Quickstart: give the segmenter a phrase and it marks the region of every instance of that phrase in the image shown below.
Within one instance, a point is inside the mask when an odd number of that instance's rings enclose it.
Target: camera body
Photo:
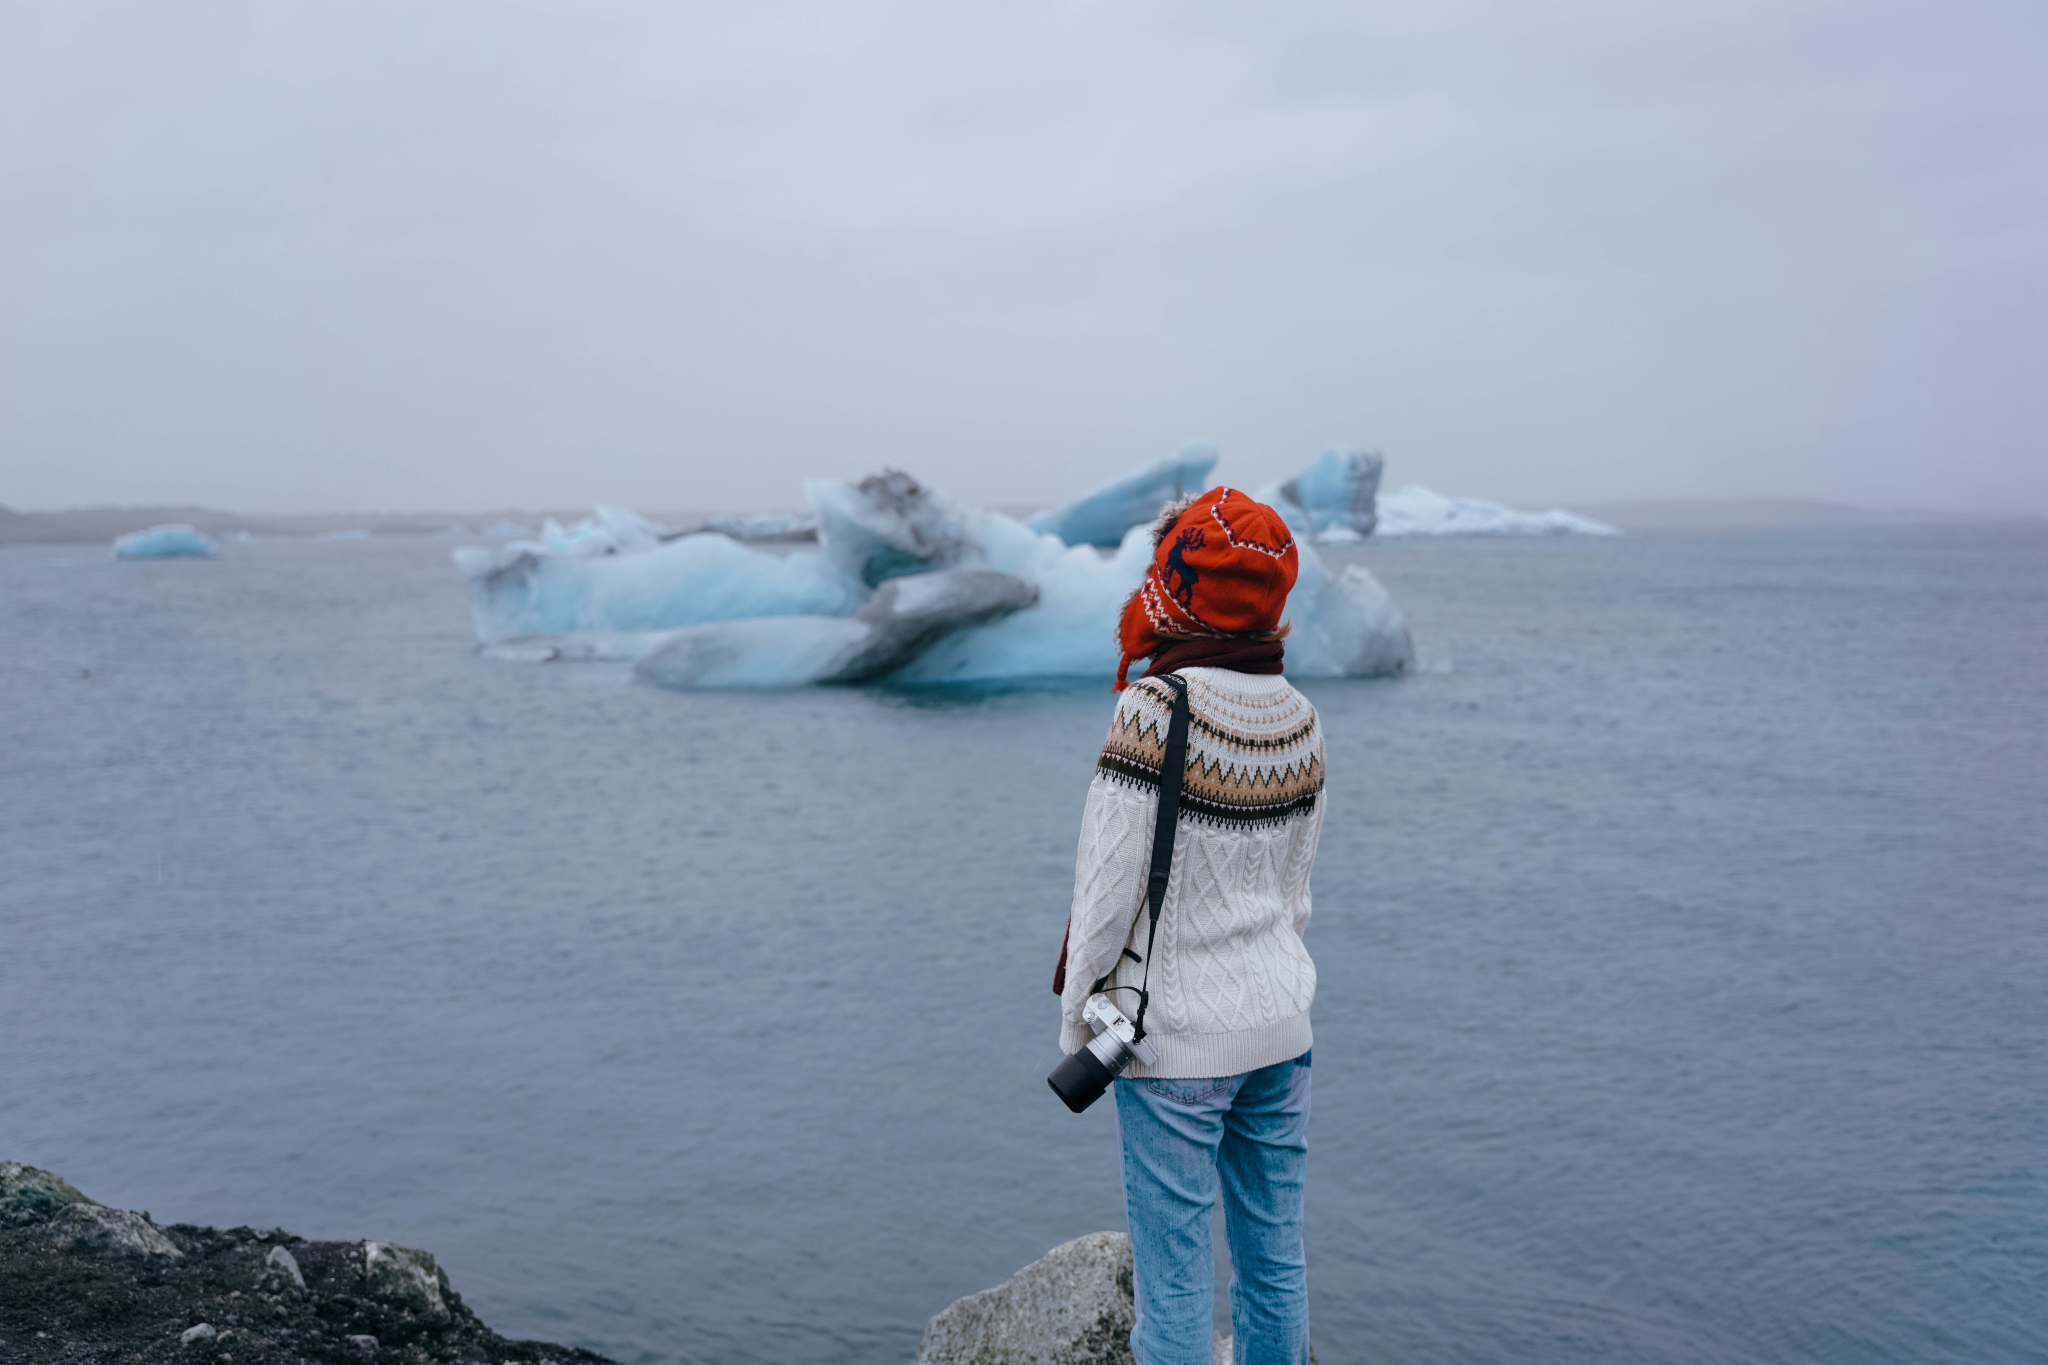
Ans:
[[[1095,1032],[1094,1038],[1080,1050],[1064,1058],[1048,1077],[1048,1084],[1072,1112],[1080,1113],[1102,1095],[1113,1080],[1135,1059],[1148,1066],[1157,1065],[1157,1052],[1137,1034],[1135,1027],[1103,992],[1090,995],[1084,1006],[1084,1018]]]

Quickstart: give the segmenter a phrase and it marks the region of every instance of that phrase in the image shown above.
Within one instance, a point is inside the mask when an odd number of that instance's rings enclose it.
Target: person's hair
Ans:
[[[1213,635],[1202,635],[1163,631],[1154,632],[1163,640],[1172,641],[1185,641],[1205,639],[1247,639],[1259,642],[1266,642],[1285,639],[1291,633],[1291,622],[1283,622],[1277,629],[1269,631],[1240,633],[1221,633]]]

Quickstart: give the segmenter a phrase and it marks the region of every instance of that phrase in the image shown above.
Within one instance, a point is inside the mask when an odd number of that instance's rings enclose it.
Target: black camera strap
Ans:
[[[1159,919],[1170,878],[1185,769],[1187,742],[1191,708],[1186,680],[1175,673],[1157,675],[1175,692],[1167,733],[1159,781],[1159,796],[1146,897],[1149,920],[1143,982],[1138,989],[1139,1005],[1133,1022],[1135,1038],[1145,1038],[1145,1019],[1149,1001],[1149,972]]]

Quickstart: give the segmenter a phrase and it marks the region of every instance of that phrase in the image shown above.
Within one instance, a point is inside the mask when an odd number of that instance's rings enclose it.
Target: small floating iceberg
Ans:
[[[1492,536],[1621,535],[1617,528],[1556,507],[1540,512],[1526,512],[1478,499],[1445,496],[1421,485],[1409,485],[1379,499],[1377,535],[1384,538],[1435,536]]]
[[[1130,527],[1150,524],[1167,504],[1208,489],[1208,476],[1220,457],[1215,447],[1207,442],[1196,442],[1061,509],[1042,513],[1029,522],[1030,529],[1057,537],[1066,544],[1118,548]]]
[[[163,524],[119,537],[113,542],[112,553],[115,559],[211,558],[217,551],[217,543],[210,537],[187,524]]]
[[[1354,542],[1372,534],[1377,522],[1377,492],[1384,466],[1384,456],[1331,445],[1315,463],[1294,478],[1261,490],[1254,496],[1274,507],[1297,536],[1328,544]]]

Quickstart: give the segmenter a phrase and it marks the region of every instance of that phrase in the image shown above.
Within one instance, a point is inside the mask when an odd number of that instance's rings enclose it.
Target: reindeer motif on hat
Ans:
[[[1190,608],[1195,585],[1199,582],[1200,574],[1187,563],[1184,556],[1187,550],[1201,548],[1205,542],[1205,530],[1199,527],[1190,527],[1180,531],[1166,557],[1161,573],[1161,579],[1177,602],[1184,608]],[[1169,573],[1175,581],[1166,585],[1166,577]]]

